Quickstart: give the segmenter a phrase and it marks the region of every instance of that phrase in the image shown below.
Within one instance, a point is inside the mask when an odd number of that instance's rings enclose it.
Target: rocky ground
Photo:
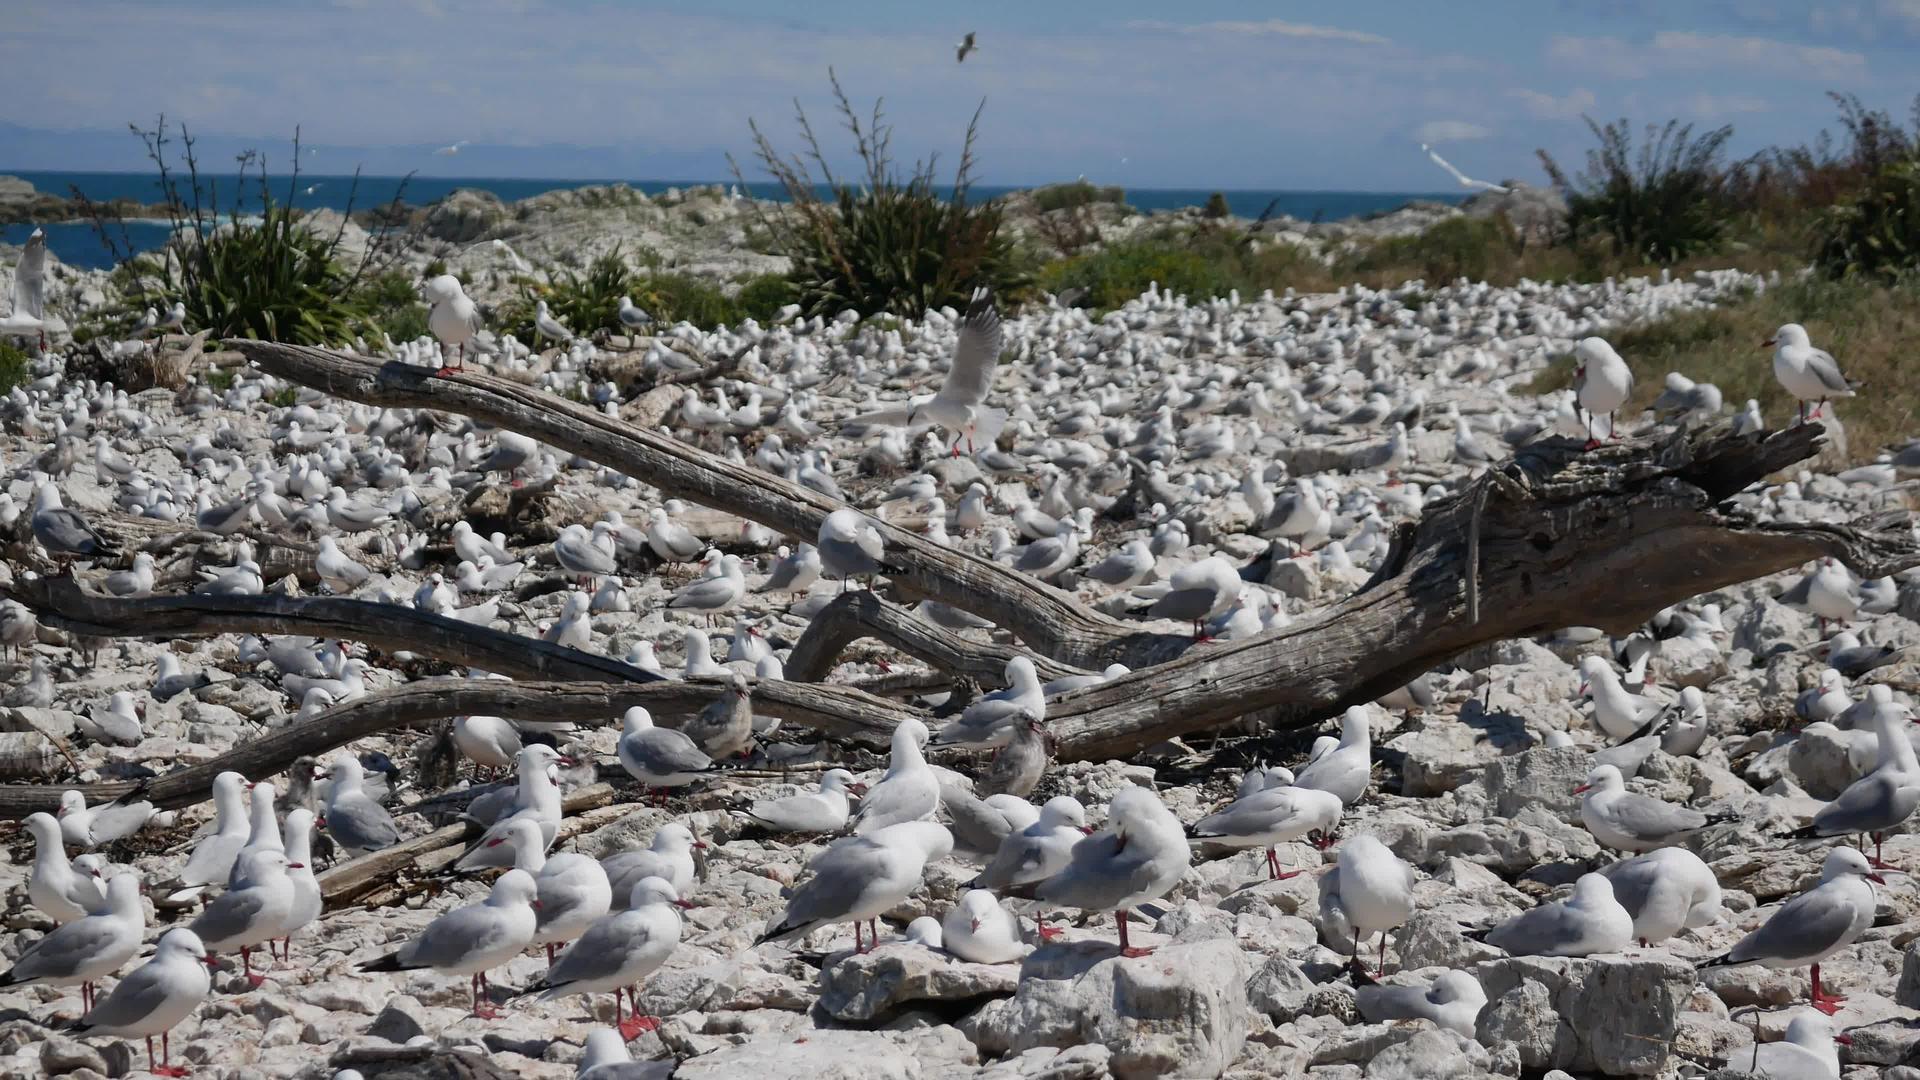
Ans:
[[[1688,838],[1724,886],[1724,921],[1661,944],[1587,958],[1509,957],[1463,936],[1563,892],[1582,871],[1614,860],[1581,825],[1574,793],[1604,740],[1579,698],[1578,660],[1616,644],[1595,631],[1505,642],[1441,674],[1431,710],[1372,709],[1375,777],[1339,833],[1371,833],[1418,870],[1417,910],[1387,951],[1390,982],[1470,970],[1489,999],[1470,1037],[1421,1021],[1365,1022],[1343,969],[1353,943],[1322,911],[1319,875],[1269,882],[1261,851],[1198,859],[1134,935],[1153,955],[1117,957],[1109,914],[1093,913],[1016,964],[975,965],[898,938],[908,919],[946,911],[982,862],[965,852],[932,865],[922,891],[887,918],[887,943],[858,956],[845,926],[789,947],[752,945],[820,843],[754,833],[726,809],[740,796],[797,791],[831,760],[877,780],[879,756],[781,731],[789,774],[730,777],[663,809],[639,804],[568,844],[596,856],[646,844],[661,824],[683,822],[709,843],[679,949],[639,994],[662,1024],[629,1047],[675,1077],[1428,1077],[1700,1074],[1694,1062],[1779,1037],[1808,991],[1805,969],[1695,968],[1813,880],[1826,847],[1778,840],[1860,771],[1851,731],[1791,724],[1796,697],[1824,668],[1817,619],[1777,598],[1799,571],[1694,598],[1690,611],[1716,604],[1729,635],[1706,652],[1667,649],[1648,665],[1656,693],[1703,687],[1711,733],[1692,756],[1650,752],[1632,786],[1735,819]],[[1528,423],[1564,424],[1568,403],[1526,394],[1525,384],[1580,336],[1726,298],[1766,282],[1727,271],[1674,282],[1350,292],[1228,305],[1150,295],[1103,319],[1045,307],[1008,316],[1008,348],[993,395],[1013,413],[1005,459],[952,461],[933,440],[837,430],[836,420],[932,388],[953,344],[954,313],[884,331],[849,320],[675,335],[712,356],[756,344],[735,373],[664,416],[675,432],[776,472],[800,472],[782,456],[812,449],[853,504],[897,519],[938,519],[959,545],[1009,556],[1027,502],[1053,515],[1102,504],[1104,470],[1130,457],[1170,501],[1128,500],[1128,516],[1096,513],[1083,557],[1058,582],[1094,604],[1124,606],[1083,570],[1131,538],[1161,538],[1160,576],[1217,550],[1243,563],[1268,545],[1255,534],[1275,494],[1310,472],[1333,497],[1316,556],[1279,560],[1258,593],[1267,626],[1303,615],[1352,590],[1384,551],[1383,530],[1476,469],[1463,445],[1498,457]],[[399,416],[301,391],[244,370],[228,389],[117,395],[65,378],[57,355],[5,404],[3,520],[23,538],[36,472],[52,469],[69,506],[100,519],[129,514],[160,528],[264,483],[302,508],[296,523],[256,531],[333,534],[319,499],[335,485],[388,512],[383,525],[338,539],[375,571],[354,595],[410,603],[426,574],[455,569],[439,542],[493,480],[476,469],[499,435],[456,417]],[[473,1055],[402,1075],[571,1076],[587,1030],[612,1018],[607,1000],[511,1001],[493,1022],[468,1017],[464,976],[356,971],[448,909],[483,896],[486,880],[429,881],[412,872],[381,906],[334,909],[294,937],[294,959],[253,990],[228,961],[211,997],[173,1035],[173,1054],[207,1078],[324,1077],[349,1056],[417,1043]],[[289,722],[298,707],[245,639],[116,642],[89,661],[67,635],[42,626],[13,662],[2,770],[41,783],[73,771],[45,735],[69,739],[83,779],[135,775],[204,760]],[[1872,929],[1822,966],[1825,983],[1850,999],[1836,1019],[1846,1077],[1914,1077],[1920,1015],[1920,899],[1909,877],[1889,876]],[[1149,783],[1184,822],[1209,812],[1256,761],[1297,765],[1315,731],[1165,744],[1133,760],[1056,765],[1032,797],[1074,794],[1096,818],[1121,785]],[[518,474],[546,492],[507,539],[530,564],[519,580],[562,579],[549,546],[556,527],[618,510],[637,523],[660,501],[646,483],[548,451]],[[120,1076],[142,1058],[137,1042],[60,1036],[48,1025],[78,1013],[76,991],[42,988],[0,990],[0,1061],[7,1075]],[[688,569],[627,560],[620,595],[592,616],[586,648],[620,658],[651,645],[671,672],[706,621],[662,606]],[[1831,463],[1738,497],[1784,521],[1841,521],[1907,498],[1894,468],[1841,471]],[[149,701],[138,745],[103,746],[83,733],[115,690],[145,696],[163,654],[212,683],[168,702]],[[104,851],[150,880],[166,880],[210,810],[201,804]],[[632,413],[584,350],[496,361],[534,382]],[[1877,585],[1848,629],[1877,645],[1920,643],[1920,583]],[[10,960],[50,925],[24,898],[31,843],[18,832],[0,850]],[[720,232],[746,227],[723,194],[630,202],[636,236],[665,214]],[[502,593],[492,624],[531,635],[561,620],[568,584]],[[403,734],[353,745],[390,755],[409,780],[391,801],[406,835],[428,831],[414,764],[425,735]],[[734,612],[783,646],[837,585],[798,601],[754,593]],[[779,540],[699,508],[669,507],[676,518],[750,556],[757,582]],[[233,537],[163,558],[158,592],[176,592],[243,555]],[[448,671],[422,658],[373,656],[368,691]],[[991,521],[970,531],[946,516],[975,478],[989,488]],[[497,988],[527,986],[547,964],[532,950],[493,974]],[[60,434],[105,440],[135,468],[118,475],[84,441],[62,462]],[[613,728],[568,735],[579,756],[612,763]],[[831,679],[876,678],[885,652],[860,646]],[[1903,660],[1854,682],[1911,691],[1917,669]],[[1332,856],[1300,843],[1279,850],[1288,867],[1316,866]],[[1902,831],[1887,841],[1887,861],[1912,865],[1920,844]],[[944,501],[936,507],[895,484],[923,472]],[[807,440],[775,417],[777,403],[825,431]],[[34,664],[51,672],[51,700],[28,705]],[[9,561],[13,576],[46,568],[22,541]],[[1414,412],[1356,418],[1373,393]],[[545,202],[556,222],[592,194]],[[478,214],[470,239],[510,226]],[[939,759],[966,777],[980,766],[965,756]],[[595,779],[585,766],[563,776],[570,788]],[[269,589],[304,589],[269,569]]]

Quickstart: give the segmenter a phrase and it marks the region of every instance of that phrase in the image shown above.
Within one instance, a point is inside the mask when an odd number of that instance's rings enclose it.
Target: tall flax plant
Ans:
[[[1695,136],[1692,126],[1670,120],[1664,127],[1649,125],[1635,154],[1630,126],[1624,119],[1603,126],[1585,118],[1598,144],[1587,152],[1586,169],[1570,177],[1544,149],[1537,153],[1552,183],[1566,194],[1573,239],[1578,243],[1602,243],[1622,257],[1666,263],[1711,250],[1719,243],[1727,220],[1731,171],[1721,158],[1733,129],[1728,125]]]
[[[885,121],[879,100],[863,121],[830,69],[829,77],[838,111],[852,136],[862,172],[856,179],[836,175],[802,106],[794,102],[804,151],[784,156],[755,122],[750,121],[757,160],[785,191],[787,206],[771,208],[755,203],[755,214],[777,249],[792,260],[791,277],[806,313],[828,315],[850,308],[867,315],[917,316],[940,305],[964,306],[974,286],[986,283],[1005,295],[1027,284],[1008,238],[1001,234],[1002,213],[996,202],[975,200],[971,193],[975,142],[984,101],[972,116],[952,182],[944,196],[936,188],[934,155],[901,173],[891,153],[892,126]],[[740,164],[730,159],[736,179],[746,183]]]
[[[404,184],[357,258],[347,258],[342,242],[360,179],[356,171],[345,214],[329,236],[315,231],[295,204],[300,189],[300,134],[296,127],[285,196],[277,199],[270,187],[266,155],[252,149],[237,156],[237,170],[223,208],[219,181],[203,176],[191,133],[181,125],[177,163],[170,150],[175,141],[163,115],[151,131],[130,125],[154,163],[171,229],[170,239],[159,253],[135,256],[117,211],[91,202],[74,190],[103,242],[132,279],[125,300],[132,310],[183,303],[189,327],[209,330],[214,337],[244,337],[307,344],[343,343],[370,324],[372,282],[394,266],[403,247],[396,236]],[[257,216],[245,212],[248,191],[258,200]]]

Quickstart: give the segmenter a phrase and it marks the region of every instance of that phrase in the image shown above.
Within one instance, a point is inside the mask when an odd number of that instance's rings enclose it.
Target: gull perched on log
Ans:
[[[44,318],[47,248],[43,231],[37,227],[27,239],[20,259],[14,270],[11,311],[0,323],[0,336],[37,334],[40,351],[47,350]]]
[[[444,376],[456,370],[464,370],[464,350],[482,328],[483,324],[478,307],[465,293],[459,279],[450,274],[442,274],[428,281],[423,292],[429,305],[428,327],[443,346],[452,346],[455,351],[454,363],[440,368],[435,375]]]
[[[1008,417],[1004,410],[984,405],[1003,346],[1004,330],[989,289],[982,287],[975,290],[962,323],[951,364],[940,389],[933,396],[913,401],[907,409],[893,409],[852,417],[847,424],[903,426],[909,428],[933,425],[955,434],[951,452],[956,458],[963,438],[970,452],[993,446]]]

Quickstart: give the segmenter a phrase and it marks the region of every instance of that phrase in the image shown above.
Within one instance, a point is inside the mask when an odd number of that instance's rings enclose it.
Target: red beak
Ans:
[[[1761,343],[1761,347],[1772,347],[1776,345],[1776,339],[1770,338],[1765,340]]]
[[[489,847],[497,846],[504,842],[504,837],[496,837],[485,842],[484,846]]]
[[[1834,1036],[1835,1042],[1839,1044],[1851,1047],[1854,1044],[1852,1039],[1848,1034],[1841,1033]]]
[[[1580,685],[1577,696],[1584,696],[1588,695],[1590,688],[1590,683],[1584,680]]]
[[[863,796],[868,792],[868,786],[862,783],[855,782],[848,785],[848,790],[857,796]]]
[[[677,906],[683,909],[689,910],[693,909],[695,905],[690,901],[683,899],[677,899],[672,902]]]
[[[978,919],[970,920],[970,926],[973,931],[977,932],[980,927],[980,923]]]
[[[1586,793],[1592,785],[1584,783],[1575,788],[1572,793],[1576,795]]]
[[[533,909],[538,910],[542,908],[542,903],[537,899],[530,902],[530,905]]]
[[[707,843],[701,840],[695,840],[692,846],[694,848],[704,850],[710,846]]]
[[[1878,884],[1885,885],[1886,883],[1882,874],[1869,872],[1865,877],[1870,881]]]
[[[305,864],[301,863],[288,863],[286,867],[288,869],[305,869]]]
[[[1094,829],[1089,826],[1081,826],[1080,831],[1085,835],[1091,835],[1094,833]]]
[[[218,961],[216,957],[209,955],[201,958],[201,960],[209,969],[218,970]]]
[[[576,764],[575,759],[566,756],[562,756],[558,759],[558,763],[567,766],[572,766]]]

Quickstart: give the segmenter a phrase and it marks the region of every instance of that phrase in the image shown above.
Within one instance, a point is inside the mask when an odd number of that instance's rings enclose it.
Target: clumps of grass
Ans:
[[[788,277],[776,274],[756,275],[743,282],[735,298],[741,317],[754,319],[762,323],[772,321],[781,309],[799,301],[800,291]]]
[[[1760,345],[1785,322],[1803,323],[1816,345],[1833,353],[1850,379],[1866,387],[1858,396],[1828,404],[1847,427],[1849,455],[1858,460],[1870,460],[1877,450],[1912,436],[1913,417],[1920,414],[1920,389],[1910,376],[1911,343],[1920,333],[1920,280],[1908,278],[1892,282],[1843,280],[1807,275],[1714,309],[1688,311],[1605,334],[1635,373],[1635,388],[1627,410],[1645,408],[1661,392],[1666,374],[1676,371],[1720,388],[1730,410],[1754,398],[1772,427],[1792,423],[1798,406],[1772,375],[1771,350]],[[1527,392],[1547,393],[1570,386],[1570,365],[1557,364],[1538,375]]]
[[[1385,238],[1363,249],[1347,268],[1357,276],[1384,285],[1417,278],[1439,286],[1463,277],[1476,281],[1492,281],[1509,277],[1528,249],[1519,233],[1502,214],[1482,216],[1461,215],[1447,218],[1418,233]]]
[[[370,310],[361,286],[395,262],[401,247],[391,229],[377,228],[357,259],[347,257],[341,244],[353,201],[330,236],[318,231],[294,203],[299,190],[300,138],[296,128],[286,194],[277,199],[270,188],[267,156],[256,151],[243,152],[223,211],[218,184],[203,180],[191,135],[183,125],[178,135],[179,155],[172,151],[175,140],[163,116],[151,131],[130,125],[153,161],[174,231],[160,255],[134,259],[124,226],[113,209],[76,196],[106,246],[117,255],[126,312],[183,303],[189,327],[209,330],[213,338],[242,337],[306,344],[343,344],[365,327]],[[242,212],[246,191],[254,194],[258,214]]]
[[[1102,203],[1124,206],[1125,198],[1124,190],[1117,186],[1098,186],[1082,179],[1070,182],[1048,185],[1032,190],[1031,196],[1038,210],[1048,212],[1089,206]]]
[[[25,350],[11,342],[0,340],[0,395],[7,392],[30,379],[29,357]]]
[[[1869,181],[1864,189],[1824,211],[1818,229],[1817,264],[1829,275],[1842,277],[1856,275],[1892,279],[1920,271],[1920,154],[1913,158],[1888,165]]]
[[[1215,191],[1210,194],[1202,209],[1202,216],[1209,219],[1224,219],[1232,216],[1231,206],[1223,192]]]
[[[1662,127],[1648,126],[1636,155],[1630,127],[1624,119],[1602,126],[1588,118],[1586,122],[1599,145],[1588,151],[1585,169],[1571,178],[1544,149],[1538,155],[1553,184],[1566,193],[1572,237],[1576,242],[1602,241],[1623,258],[1671,262],[1714,247],[1720,241],[1732,207],[1730,195],[1731,174],[1723,159],[1724,148],[1734,131],[1727,125],[1695,136],[1692,126],[1673,120]]]
[[[1050,263],[1041,268],[1037,283],[1057,295],[1078,289],[1082,306],[1110,311],[1141,295],[1151,284],[1194,301],[1226,296],[1237,290],[1245,298],[1267,290],[1331,288],[1335,282],[1328,267],[1308,252],[1285,242],[1260,243],[1245,234],[1220,228],[1207,228],[1185,233],[1170,231],[1136,237]]]
[[[794,155],[782,155],[756,123],[750,123],[758,162],[784,189],[788,205],[775,211],[754,203],[758,224],[768,232],[775,249],[793,261],[791,276],[807,313],[827,315],[850,309],[865,315],[889,313],[915,317],[944,304],[963,308],[974,287],[987,284],[1009,300],[1028,284],[1024,266],[1001,229],[1002,213],[997,203],[973,199],[971,188],[980,111],[971,119],[952,181],[943,196],[935,181],[935,158],[919,161],[905,173],[896,166],[891,149],[892,127],[885,122],[879,102],[863,120],[830,70],[836,108],[851,133],[861,168],[858,178],[842,178],[832,169],[804,110],[795,105],[804,151]],[[747,182],[737,161],[733,169],[741,184]]]

